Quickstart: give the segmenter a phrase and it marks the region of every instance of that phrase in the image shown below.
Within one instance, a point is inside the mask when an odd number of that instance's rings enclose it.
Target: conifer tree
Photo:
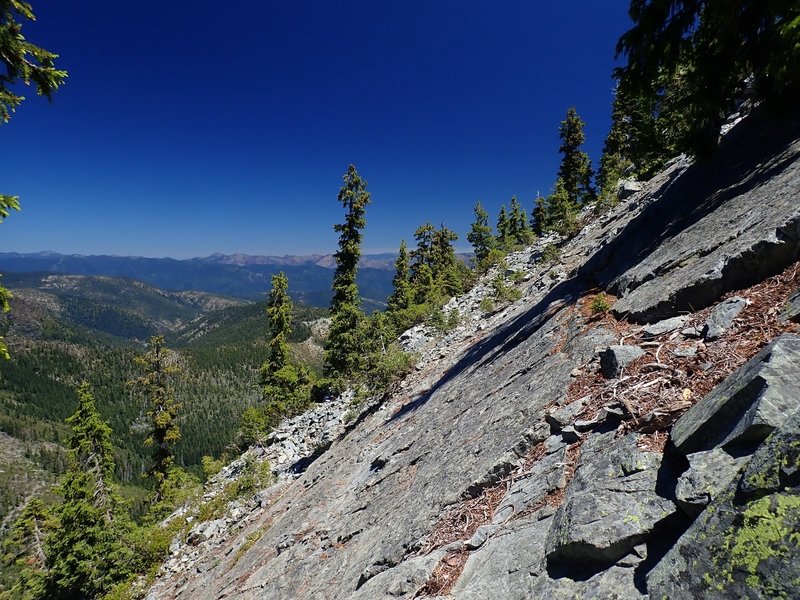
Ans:
[[[268,343],[269,357],[262,366],[261,373],[261,386],[270,386],[272,376],[289,363],[289,353],[288,338],[291,333],[291,324],[293,307],[291,299],[288,294],[288,279],[283,271],[271,277],[271,290],[268,297],[266,312],[270,335]]]
[[[531,244],[533,236],[528,221],[526,212],[522,208],[515,195],[513,196],[510,203],[510,213],[508,218],[509,226],[509,235],[514,245],[521,246]]]
[[[78,389],[79,406],[76,412],[66,421],[72,428],[72,435],[69,440],[69,465],[57,489],[64,501],[54,509],[55,526],[46,539],[44,548],[47,559],[47,597],[60,598],[91,598],[98,597],[116,583],[128,577],[132,569],[133,557],[122,541],[131,528],[113,481],[114,463],[110,427],[100,417],[88,384],[84,383]]]
[[[561,122],[559,133],[561,140],[559,151],[562,155],[562,159],[557,176],[561,179],[570,203],[576,208],[595,199],[595,192],[591,185],[592,173],[591,165],[588,155],[580,149],[585,140],[584,123],[580,118],[574,108],[569,108],[565,120]]]
[[[470,231],[466,237],[472,246],[475,256],[476,264],[480,265],[488,256],[490,251],[494,248],[496,244],[491,227],[488,223],[488,214],[479,200],[474,207],[475,221],[472,225]]]
[[[135,357],[135,362],[143,369],[144,374],[130,383],[142,390],[151,404],[147,414],[152,430],[144,444],[153,447],[153,465],[149,473],[155,480],[153,503],[161,501],[163,487],[173,464],[173,448],[180,439],[181,435],[178,419],[181,406],[176,400],[172,380],[179,371],[174,353],[165,347],[164,336],[158,335],[150,338],[148,343],[149,349],[144,355]]]
[[[545,223],[545,229],[564,235],[568,235],[573,234],[577,225],[577,207],[571,199],[561,178],[557,178],[553,194],[547,199],[547,215]]]
[[[502,204],[499,214],[496,228],[497,234],[497,242],[499,247],[503,249],[508,249],[511,242],[510,220],[508,216],[506,206]]]
[[[24,600],[32,600],[45,597],[45,579],[47,572],[47,560],[44,546],[47,533],[47,527],[48,515],[40,498],[34,497],[27,503],[14,522],[3,544],[3,563],[15,567],[18,573],[17,580],[10,591],[12,597]]]
[[[433,240],[435,228],[429,221],[417,228],[414,235],[417,245],[411,253],[410,278],[415,304],[423,304],[429,301],[433,295],[434,291],[433,252]]]
[[[409,276],[409,259],[406,242],[402,239],[395,265],[395,274],[393,280],[393,292],[388,300],[388,306],[387,310],[391,313],[408,309],[413,299]]]
[[[243,435],[254,443],[261,443],[267,432],[279,425],[281,419],[304,408],[310,400],[308,372],[300,365],[295,364],[290,358],[288,340],[292,332],[291,327],[293,307],[288,291],[288,278],[281,272],[272,277],[272,286],[269,296],[266,311],[269,328],[268,346],[270,355],[261,367],[260,380],[264,402],[258,417],[251,411],[243,415]],[[253,434],[257,426],[263,429],[258,436]]]
[[[541,236],[547,231],[549,226],[547,198],[537,194],[532,215],[532,220],[533,224],[532,229],[535,234]]]
[[[435,284],[444,296],[449,297],[455,296],[462,291],[462,284],[458,267],[459,263],[452,243],[458,239],[458,234],[446,227],[442,223],[439,229],[434,231],[432,237],[432,272]]]
[[[356,281],[358,263],[361,256],[362,231],[366,224],[365,215],[366,207],[370,201],[370,195],[366,188],[366,182],[359,175],[355,167],[351,164],[343,177],[344,183],[338,195],[338,199],[346,210],[345,222],[334,226],[335,231],[340,233],[339,246],[335,258],[337,265],[333,280],[333,297],[331,303],[331,327],[327,346],[325,352],[325,370],[328,375],[335,374],[347,378],[357,371],[359,360],[359,342],[357,332],[363,316],[360,306],[360,297]]]

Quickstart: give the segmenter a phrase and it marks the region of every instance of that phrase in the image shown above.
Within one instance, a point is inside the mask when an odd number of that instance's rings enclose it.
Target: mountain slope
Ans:
[[[460,599],[591,598],[689,597],[797,596],[797,546],[768,536],[757,539],[768,547],[743,543],[759,527],[796,531],[797,481],[797,455],[788,451],[798,432],[787,416],[800,409],[798,326],[779,317],[785,302],[800,283],[795,263],[800,257],[800,118],[768,126],[753,116],[738,126],[709,165],[675,162],[628,202],[594,222],[561,248],[561,265],[541,260],[546,241],[512,260],[509,268],[526,272],[522,300],[482,320],[479,307],[489,280],[453,304],[465,318],[444,340],[410,332],[404,337],[423,354],[418,369],[387,397],[376,401],[296,479],[284,479],[258,497],[230,526],[201,537],[201,545],[166,565],[147,598],[412,598],[438,595]],[[599,283],[617,294],[613,316],[595,317],[590,308]],[[675,431],[682,431],[663,452],[671,424],[695,402]],[[629,313],[642,322],[681,317],[645,330],[624,318]],[[718,428],[723,421],[730,436],[704,437],[690,432]],[[752,456],[754,475],[740,485],[737,473]],[[703,570],[693,570],[685,557],[703,556]],[[708,323],[724,325],[721,337],[710,336]],[[732,382],[701,399],[735,370]],[[753,288],[741,289],[789,267],[780,275]],[[743,295],[715,306],[732,289]],[[780,399],[782,411],[768,410]]]
[[[334,263],[332,256],[314,255],[308,256],[264,257],[237,255],[228,256],[217,254],[209,257],[180,260],[165,258],[65,255],[48,252],[30,254],[0,253],[0,273],[48,273],[115,277],[140,281],[164,290],[177,291],[198,291],[251,300],[263,299],[270,288],[272,275],[284,270],[289,279],[291,295],[297,303],[316,306],[329,306]],[[375,255],[363,257],[358,279],[362,296],[370,309],[382,306],[391,291],[394,258],[389,255]]]

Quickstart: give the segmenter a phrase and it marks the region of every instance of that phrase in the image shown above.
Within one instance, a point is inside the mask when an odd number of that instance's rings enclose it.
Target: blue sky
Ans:
[[[250,1],[223,3],[203,0],[32,2],[38,21],[24,25],[26,38],[62,55],[58,66],[69,70],[69,80],[50,103],[25,89],[26,100],[8,124],[0,126],[4,155],[0,169],[1,192],[20,196],[23,208],[1,225],[0,252],[49,250],[68,253],[190,257],[214,253],[283,254],[328,253],[337,246],[332,224],[344,218],[336,197],[346,165],[353,163],[368,182],[373,201],[367,210],[366,252],[392,251],[424,221],[442,222],[462,235],[457,245],[464,248],[475,201],[481,199],[492,216],[515,194],[530,211],[537,192],[548,193],[558,166],[558,125],[572,105],[587,123],[587,150],[596,164],[609,125],[615,40],[628,28],[627,1],[495,1]]]

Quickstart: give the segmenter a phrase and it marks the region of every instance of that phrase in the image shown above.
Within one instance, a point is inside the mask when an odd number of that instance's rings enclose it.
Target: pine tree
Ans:
[[[446,227],[442,223],[439,229],[433,232],[431,241],[432,261],[432,273],[437,290],[445,297],[453,297],[462,291],[462,284],[458,267],[459,263],[452,243],[458,240],[458,234]]]
[[[564,235],[569,235],[575,232],[577,225],[577,207],[571,199],[561,178],[557,178],[554,191],[547,201],[547,209],[546,230],[552,231]]]
[[[474,207],[475,221],[472,225],[467,237],[474,250],[476,264],[479,265],[488,257],[490,251],[494,248],[496,244],[491,227],[488,223],[488,214],[479,200]]]
[[[514,246],[525,246],[532,242],[533,235],[528,222],[527,214],[521,207],[516,197],[517,196],[513,196],[510,203],[510,213],[508,218],[509,228],[509,236]]]
[[[325,354],[325,372],[329,375],[335,374],[347,379],[358,370],[359,352],[357,331],[363,316],[360,306],[360,297],[356,281],[358,263],[361,256],[362,231],[366,224],[365,215],[366,207],[370,201],[370,195],[366,188],[366,183],[359,175],[354,165],[350,165],[343,178],[344,184],[337,197],[347,211],[344,224],[335,224],[334,230],[340,233],[339,246],[335,258],[337,265],[333,280],[333,297],[331,303],[331,327]]]
[[[64,501],[54,509],[55,525],[46,538],[44,548],[48,566],[46,598],[96,598],[130,575],[134,559],[129,549],[122,543],[130,529],[130,524],[113,481],[114,463],[110,427],[100,417],[88,384],[84,383],[78,389],[79,409],[66,421],[72,428],[72,435],[69,440],[69,465],[57,489]]]
[[[393,280],[393,292],[388,300],[388,313],[396,312],[408,309],[413,299],[409,276],[409,259],[406,242],[402,239],[395,265],[395,274]]]
[[[27,503],[14,522],[3,544],[3,562],[15,568],[18,573],[16,583],[10,591],[12,597],[30,600],[45,597],[45,579],[47,572],[47,560],[44,547],[47,531],[48,515],[42,502],[39,498],[34,497]]]
[[[614,73],[628,96],[647,100],[653,108],[653,116],[659,120],[659,134],[674,138],[677,150],[687,152],[701,158],[709,155],[717,146],[722,122],[745,81],[751,77],[754,96],[772,108],[793,110],[800,99],[800,9],[797,2],[753,0],[716,0],[687,2],[675,0],[637,0],[632,2],[629,13],[634,25],[617,43],[617,55],[625,55],[628,63]]]
[[[415,304],[423,304],[431,300],[434,293],[433,252],[433,240],[435,229],[431,223],[426,222],[415,230],[414,237],[417,243],[416,247],[411,253],[410,278]]]
[[[510,222],[505,205],[502,205],[499,214],[496,228],[497,234],[497,243],[500,248],[507,250],[511,244]]]
[[[288,278],[281,272],[272,277],[272,287],[269,295],[266,312],[268,318],[269,334],[268,346],[270,355],[261,367],[259,382],[262,388],[263,404],[258,418],[251,412],[245,411],[242,424],[243,436],[255,443],[263,442],[267,432],[277,427],[284,417],[295,414],[307,406],[310,401],[309,375],[305,368],[293,362],[290,358],[288,340],[292,333],[291,326],[293,307],[288,291]],[[263,428],[260,433],[254,432],[257,427]]]
[[[180,439],[181,435],[178,419],[181,406],[176,400],[172,380],[179,371],[175,354],[165,347],[164,336],[158,335],[150,338],[148,343],[149,349],[144,355],[138,356],[133,360],[143,369],[144,374],[130,383],[141,389],[148,398],[150,405],[147,415],[152,429],[144,444],[153,447],[153,465],[149,472],[155,481],[153,503],[159,502],[162,497],[162,488],[173,464],[173,448]]]
[[[537,235],[541,236],[547,231],[550,225],[548,215],[549,212],[547,202],[547,198],[537,194],[537,197],[535,201],[533,212],[532,211],[533,232]]]
[[[594,201],[596,196],[591,184],[592,174],[591,164],[588,155],[579,149],[585,141],[584,124],[574,108],[570,108],[567,113],[566,119],[562,121],[559,130],[561,141],[559,151],[562,155],[562,159],[558,173],[570,202],[576,209],[581,205]]]
[[[268,343],[269,357],[261,369],[261,386],[268,386],[274,374],[289,363],[289,352],[288,339],[291,334],[291,324],[293,307],[291,299],[288,294],[288,280],[283,271],[271,277],[271,290],[268,297],[266,311],[270,335]]]

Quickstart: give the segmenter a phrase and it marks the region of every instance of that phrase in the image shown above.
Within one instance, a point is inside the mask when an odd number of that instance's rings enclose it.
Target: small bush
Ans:
[[[559,262],[561,257],[560,250],[555,244],[551,243],[544,248],[542,253],[541,260],[545,263],[555,263]]]
[[[493,266],[498,265],[505,261],[506,256],[506,252],[498,248],[494,248],[489,251],[487,256],[477,263],[476,270],[480,273],[484,273]]]
[[[507,285],[502,276],[498,276],[491,282],[494,292],[494,296],[497,301],[506,302],[513,302],[521,298],[521,292],[515,287]]]
[[[609,299],[605,294],[601,292],[594,296],[590,306],[591,311],[593,315],[597,315],[606,313],[610,310],[611,306]]]
[[[482,299],[480,305],[480,309],[485,313],[492,313],[495,309],[495,303],[492,298],[487,296]]]

